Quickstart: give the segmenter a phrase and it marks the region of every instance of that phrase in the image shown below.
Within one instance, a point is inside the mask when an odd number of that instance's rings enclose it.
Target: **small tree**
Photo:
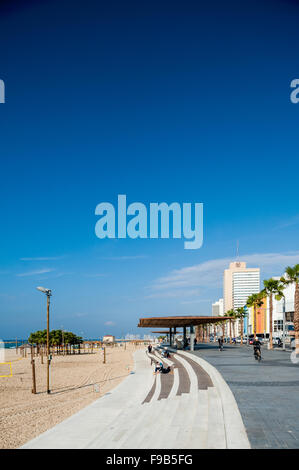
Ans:
[[[47,329],[41,331],[39,330],[30,334],[28,341],[30,344],[41,345],[46,344],[47,340]],[[50,345],[58,347],[58,346],[62,345],[62,330],[53,330],[49,332],[49,341]],[[77,344],[81,344],[83,341],[82,337],[78,336],[71,332],[64,332],[64,343],[73,345]]]

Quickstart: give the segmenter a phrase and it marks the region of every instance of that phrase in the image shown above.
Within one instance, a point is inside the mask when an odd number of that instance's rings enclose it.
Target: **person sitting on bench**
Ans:
[[[155,369],[155,373],[160,372],[161,372],[163,368],[163,364],[161,361],[158,366],[158,363],[156,363]]]

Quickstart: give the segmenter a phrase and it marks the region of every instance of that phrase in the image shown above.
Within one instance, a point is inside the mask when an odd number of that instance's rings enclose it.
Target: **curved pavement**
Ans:
[[[250,447],[242,420],[232,393],[216,369],[205,361],[187,352],[172,353],[170,359],[162,359],[163,364],[172,366],[169,374],[154,374],[154,361],[161,361],[160,351],[156,350],[149,356],[145,351],[139,350],[134,353],[135,370],[122,382],[116,388],[66,420],[26,444],[21,448],[49,448],[53,449],[64,448],[71,449],[78,448],[145,449],[192,449],[245,448]]]

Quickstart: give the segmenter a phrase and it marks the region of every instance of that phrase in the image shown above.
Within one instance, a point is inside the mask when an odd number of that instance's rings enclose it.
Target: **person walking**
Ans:
[[[224,338],[220,337],[218,338],[219,350],[220,351],[224,350],[223,349],[223,339]]]

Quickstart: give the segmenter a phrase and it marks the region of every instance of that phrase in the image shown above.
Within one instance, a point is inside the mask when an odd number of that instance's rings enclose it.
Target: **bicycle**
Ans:
[[[258,362],[260,362],[262,358],[261,356],[261,352],[260,349],[255,349],[254,352],[254,356],[257,361],[258,359]]]

